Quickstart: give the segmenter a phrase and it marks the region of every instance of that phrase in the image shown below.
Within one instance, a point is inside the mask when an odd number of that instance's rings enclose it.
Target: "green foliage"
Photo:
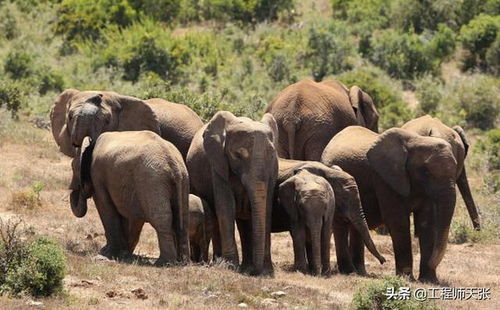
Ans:
[[[433,32],[432,38],[429,42],[427,48],[429,56],[436,61],[440,62],[444,60],[448,60],[453,54],[455,50],[456,46],[456,36],[452,29],[444,24],[439,24],[437,27],[437,31]]]
[[[165,79],[171,81],[176,81],[180,74],[179,66],[189,60],[189,55],[185,47],[181,45],[179,40],[177,40],[171,36],[170,32],[166,31],[158,24],[150,20],[146,20],[143,22],[138,22],[122,30],[114,26],[103,31],[104,41],[86,47],[89,54],[95,54],[95,50],[100,52],[96,56],[94,65],[96,69],[102,66],[113,67],[123,70],[123,79],[135,82],[140,78],[142,73],[149,72],[153,72]]]
[[[62,287],[62,283],[66,270],[66,261],[64,253],[60,245],[50,239],[43,237],[39,237],[29,244],[27,248],[28,255],[17,267],[8,271],[5,281],[5,284],[13,294],[27,293],[33,296],[48,296],[60,291]]]
[[[12,14],[7,10],[3,11],[0,17],[0,37],[4,37],[5,39],[10,40],[14,39],[18,34],[19,32],[16,21]]]
[[[500,129],[496,128],[491,130],[486,133],[486,137],[479,140],[474,151],[486,156],[487,169],[488,173],[484,177],[486,182],[492,189],[496,194],[500,189]]]
[[[486,54],[491,45],[492,46],[496,39],[500,28],[500,16],[491,16],[483,14],[480,14],[466,25],[462,26],[459,38],[466,53],[463,60],[463,69],[466,70],[476,67],[486,70]],[[497,51],[492,53],[498,53],[498,42],[496,46]]]
[[[6,58],[4,65],[4,70],[8,75],[14,79],[19,79],[28,77],[33,74],[32,66],[33,68],[33,55],[30,54],[23,51],[18,51],[14,50],[9,53]]]
[[[5,79],[0,79],[0,107],[5,106],[7,110],[11,112],[12,118],[17,118],[17,114],[20,108],[27,103],[27,98],[25,89],[21,83],[13,80],[3,78]]]
[[[497,35],[496,39],[495,40],[487,50],[485,59],[486,61],[486,70],[497,76],[500,76],[500,35]]]
[[[126,26],[132,23],[137,17],[137,13],[127,0],[63,0],[58,9],[58,19],[55,28],[55,33],[60,34],[65,36],[66,40],[71,41],[77,39],[90,39],[94,40],[100,37],[100,31],[111,25]]]
[[[418,113],[422,115],[428,114],[435,115],[438,109],[439,104],[443,97],[442,90],[443,84],[441,80],[430,75],[427,75],[418,80],[415,83],[415,88],[416,86],[415,95],[419,102]]]
[[[402,278],[395,276],[387,276],[382,280],[370,280],[365,282],[355,293],[350,307],[357,310],[378,310],[405,309],[409,310],[418,309],[439,309],[432,301],[418,301],[411,298],[407,300],[388,299],[387,292],[387,288],[394,288],[394,292],[398,292],[399,287],[410,287],[410,285]]]
[[[477,243],[485,240],[489,237],[485,230],[479,231],[474,230],[470,223],[460,222],[452,226],[452,229],[450,235],[450,243],[461,244],[468,242]]]
[[[6,292],[16,295],[24,293],[34,296],[48,296],[54,293],[59,292],[62,288],[62,283],[66,270],[66,261],[64,253],[61,247],[54,240],[43,237],[38,237],[31,241],[26,239],[23,231],[20,230],[21,221],[10,221],[5,223],[0,220],[0,292]]]
[[[278,17],[278,13],[287,10],[291,10],[293,7],[293,0],[208,0],[204,1],[190,0],[190,1],[194,7],[201,7],[202,14],[205,19],[228,20],[240,21],[242,22],[249,23],[274,20]]]
[[[343,71],[351,69],[354,56],[354,52],[353,45],[345,28],[345,25],[338,23],[331,23],[327,25],[321,25],[316,27],[312,27],[309,32],[308,49],[307,59],[308,65],[311,69],[314,80],[321,81],[327,74],[337,74]]]
[[[133,6],[136,11],[141,12],[145,15],[154,19],[161,21],[168,22],[174,19],[179,13],[181,5],[181,0],[129,0],[130,4]]]

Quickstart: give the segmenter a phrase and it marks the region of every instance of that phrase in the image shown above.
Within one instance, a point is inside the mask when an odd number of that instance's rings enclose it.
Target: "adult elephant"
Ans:
[[[437,282],[436,269],[443,257],[445,252],[450,225],[456,202],[455,184],[457,164],[450,145],[442,139],[422,136],[400,128],[392,128],[379,135],[363,127],[351,126],[338,133],[325,148],[321,160],[326,165],[338,165],[356,179],[360,192],[362,203],[369,227],[373,229],[382,224],[388,228],[393,244],[396,262],[396,274],[412,276],[412,254],[410,230],[410,215],[414,213],[414,221],[418,231],[421,258],[419,280]],[[354,265],[359,270],[364,270],[364,252],[362,240],[357,232],[350,230],[350,250]]]
[[[371,97],[357,86],[353,86],[349,89],[339,81],[331,80],[318,83],[308,79],[304,79],[285,88],[273,101],[268,107],[266,111],[275,117],[279,131],[279,142],[277,146],[278,155],[283,158],[302,160],[310,160],[319,161],[325,147],[333,136],[345,127],[352,125],[360,125],[376,132],[378,131],[378,114]]]
[[[352,229],[358,232],[369,251],[378,259],[381,264],[385,263],[385,258],[379,253],[370,235],[361,203],[358,187],[354,178],[337,166],[329,167],[319,162],[313,161],[305,161],[291,160],[279,158],[278,161],[279,169],[277,181],[277,187],[279,186],[301,171],[306,171],[326,179],[331,186],[333,190],[335,198],[335,209],[332,226],[334,237],[338,268],[340,273],[349,273],[357,271],[354,267],[348,247],[348,240],[349,230]],[[288,213],[286,209],[292,207],[289,202],[280,201],[276,194],[273,205],[272,222],[272,232],[276,232],[291,231],[292,227]],[[360,273],[367,273],[363,270],[359,270]],[[278,193],[278,189],[274,192]]]
[[[169,102],[159,98],[144,100],[107,91],[79,91],[75,89],[67,89],[59,95],[55,102],[50,114],[53,136],[62,153],[71,157],[75,157],[76,148],[82,145],[83,139],[87,137],[94,141],[102,132],[115,131],[149,130],[158,134],[164,139],[174,144],[185,158],[192,139],[197,130],[202,127],[203,123],[197,114],[184,105]]]
[[[416,133],[423,136],[429,136],[443,139],[451,145],[453,153],[457,162],[456,183],[467,208],[471,220],[473,225],[474,229],[479,230],[481,229],[479,216],[469,185],[466,173],[464,162],[468,152],[469,146],[464,130],[459,126],[455,126],[451,128],[442,123],[439,119],[431,117],[430,115],[426,115],[405,123],[402,128]]]
[[[234,231],[235,219],[239,230],[243,257],[240,271],[256,274],[273,273],[270,252],[270,232],[271,208],[278,167],[274,142],[277,136],[276,122],[270,114],[265,114],[260,122],[241,117],[236,117],[230,112],[222,111],[215,114],[209,122],[196,133],[188,153],[186,161],[190,177],[192,193],[205,200],[214,211],[218,225],[214,225],[213,243],[215,256],[222,257],[234,266],[238,266],[239,260]]]

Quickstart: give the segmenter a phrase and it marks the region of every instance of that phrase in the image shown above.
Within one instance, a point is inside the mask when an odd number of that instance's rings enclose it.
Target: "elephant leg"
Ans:
[[[354,267],[359,275],[363,275],[367,274],[365,267],[364,250],[364,242],[362,237],[359,233],[355,228],[351,226],[349,233],[350,234],[349,247],[350,253]]]
[[[332,232],[331,231],[331,223],[327,223],[329,222],[323,224],[321,235],[321,258],[322,270],[322,274],[327,275],[330,271],[330,256],[331,236]]]
[[[410,225],[409,216],[404,217],[402,216],[398,218],[394,216],[386,222],[392,240],[396,263],[396,275],[404,275],[408,276],[413,280],[412,267],[412,251],[411,242]],[[419,228],[419,234],[422,233]]]
[[[215,218],[215,222],[213,226],[212,244],[213,246],[213,260],[216,261],[222,258],[222,249],[220,235],[218,224],[218,222]]]
[[[124,228],[122,225],[122,216],[117,212],[116,208],[108,194],[105,190],[103,186],[100,186],[95,188],[94,201],[105,231],[105,235],[107,243],[99,252],[102,255],[109,258],[115,258],[120,256],[122,252],[127,251],[128,248],[124,233]]]
[[[333,229],[334,238],[336,253],[338,269],[340,273],[347,274],[355,272],[355,269],[349,251],[348,242],[349,234],[349,230],[348,225],[344,224],[334,224]]]
[[[191,257],[191,261],[195,263],[199,263],[201,261],[201,257],[200,244],[197,242],[190,242]],[[198,239],[197,241],[199,241]]]
[[[131,255],[134,251],[138,243],[143,226],[145,222],[142,220],[131,219],[133,220],[127,220],[127,226],[123,226],[128,228],[128,237],[127,235],[128,247],[129,252]]]
[[[305,250],[306,246],[305,229],[302,227],[298,228],[293,228],[290,232],[293,241],[294,257],[294,269],[305,273],[308,271]]]
[[[252,234],[251,226],[251,222],[248,220],[237,220],[237,225],[240,237],[242,253],[242,262],[240,268],[241,272],[248,272],[252,264],[252,251],[251,232]]]
[[[434,235],[435,226],[436,224],[433,215],[432,205],[430,204],[422,203],[415,215],[414,219],[415,225],[419,232],[419,243],[421,259],[420,260],[420,268],[419,281],[431,281],[435,283],[437,282],[437,277],[435,268],[430,268],[429,264],[432,254],[435,240]]]
[[[172,210],[170,206],[170,202],[167,200],[162,203],[169,205],[162,207],[163,212],[153,217],[150,222],[157,234],[159,245],[160,251],[160,255],[154,265],[159,266],[175,263],[178,259],[177,244],[176,236],[174,232],[173,221],[173,217]]]

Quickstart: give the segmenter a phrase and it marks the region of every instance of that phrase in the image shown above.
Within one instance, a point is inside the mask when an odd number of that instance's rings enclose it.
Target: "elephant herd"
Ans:
[[[475,228],[480,229],[479,217],[468,184],[464,163],[469,146],[463,130],[457,126],[450,128],[437,119],[425,116],[412,120],[400,128],[392,128],[378,134],[378,112],[370,96],[357,86],[349,88],[335,80],[319,82],[302,80],[281,91],[269,106],[261,120],[238,117],[227,111],[219,111],[205,125],[197,114],[186,106],[159,99],[142,100],[112,92],[65,90],[56,99],[50,115],[53,136],[61,152],[73,158],[70,203],[74,216],[83,217],[87,211],[87,199],[93,198],[105,231],[106,244],[99,253],[110,258],[133,254],[145,221],[150,223],[157,233],[160,252],[156,265],[208,261],[208,243],[212,242],[214,259],[223,259],[231,266],[251,275],[272,274],[271,233],[289,231],[293,240],[294,266],[296,270],[316,275],[330,273],[330,243],[333,234],[339,272],[365,274],[364,246],[383,264],[386,260],[377,250],[368,230],[383,225],[387,227],[393,244],[397,274],[412,276],[412,258],[410,218],[413,213],[414,230],[420,245],[420,280],[437,282],[436,269],[443,257],[456,201],[455,188],[457,184]],[[240,234],[241,261],[235,236],[235,226]]]

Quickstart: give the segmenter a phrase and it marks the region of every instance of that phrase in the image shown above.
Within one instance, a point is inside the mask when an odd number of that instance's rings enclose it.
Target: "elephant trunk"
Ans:
[[[373,241],[370,235],[368,225],[366,221],[359,196],[359,193],[355,184],[345,188],[351,192],[350,197],[351,197],[348,209],[349,210],[348,215],[350,221],[354,227],[362,237],[365,244],[368,249],[379,261],[382,265],[386,261],[384,257],[380,254],[375,246]]]
[[[99,133],[95,127],[98,116],[99,108],[94,105],[90,104],[85,104],[79,114],[76,118],[73,124],[72,133],[72,144],[77,147],[81,146],[85,137],[90,137],[90,140],[95,142]]]
[[[428,264],[429,267],[434,271],[441,261],[444,255],[448,241],[448,235],[452,217],[453,216],[456,199],[454,184],[449,188],[442,191],[439,195],[436,205],[437,209],[435,213],[436,217],[436,223],[434,235],[434,245],[431,257]]]
[[[253,272],[260,275],[263,271],[266,236],[266,225],[267,221],[266,216],[267,212],[267,198],[268,186],[266,182],[257,182],[255,185],[255,189],[251,195],[252,229],[252,257],[254,269]]]
[[[321,263],[320,259],[321,255],[321,226],[316,225],[314,226],[309,225],[308,229],[310,234],[310,239],[312,252],[311,255],[313,257],[308,257],[309,267],[310,270],[313,275],[318,275],[321,271]]]
[[[78,190],[72,190],[71,194],[70,195],[70,199],[71,209],[74,215],[79,218],[84,217],[86,214],[88,209],[87,206],[87,200],[82,193],[80,189],[76,189]]]
[[[467,208],[469,215],[473,224],[474,229],[478,231],[481,230],[480,222],[478,213],[477,208],[473,199],[468,182],[466,174],[465,168],[464,166],[457,180],[457,183],[459,190]]]

